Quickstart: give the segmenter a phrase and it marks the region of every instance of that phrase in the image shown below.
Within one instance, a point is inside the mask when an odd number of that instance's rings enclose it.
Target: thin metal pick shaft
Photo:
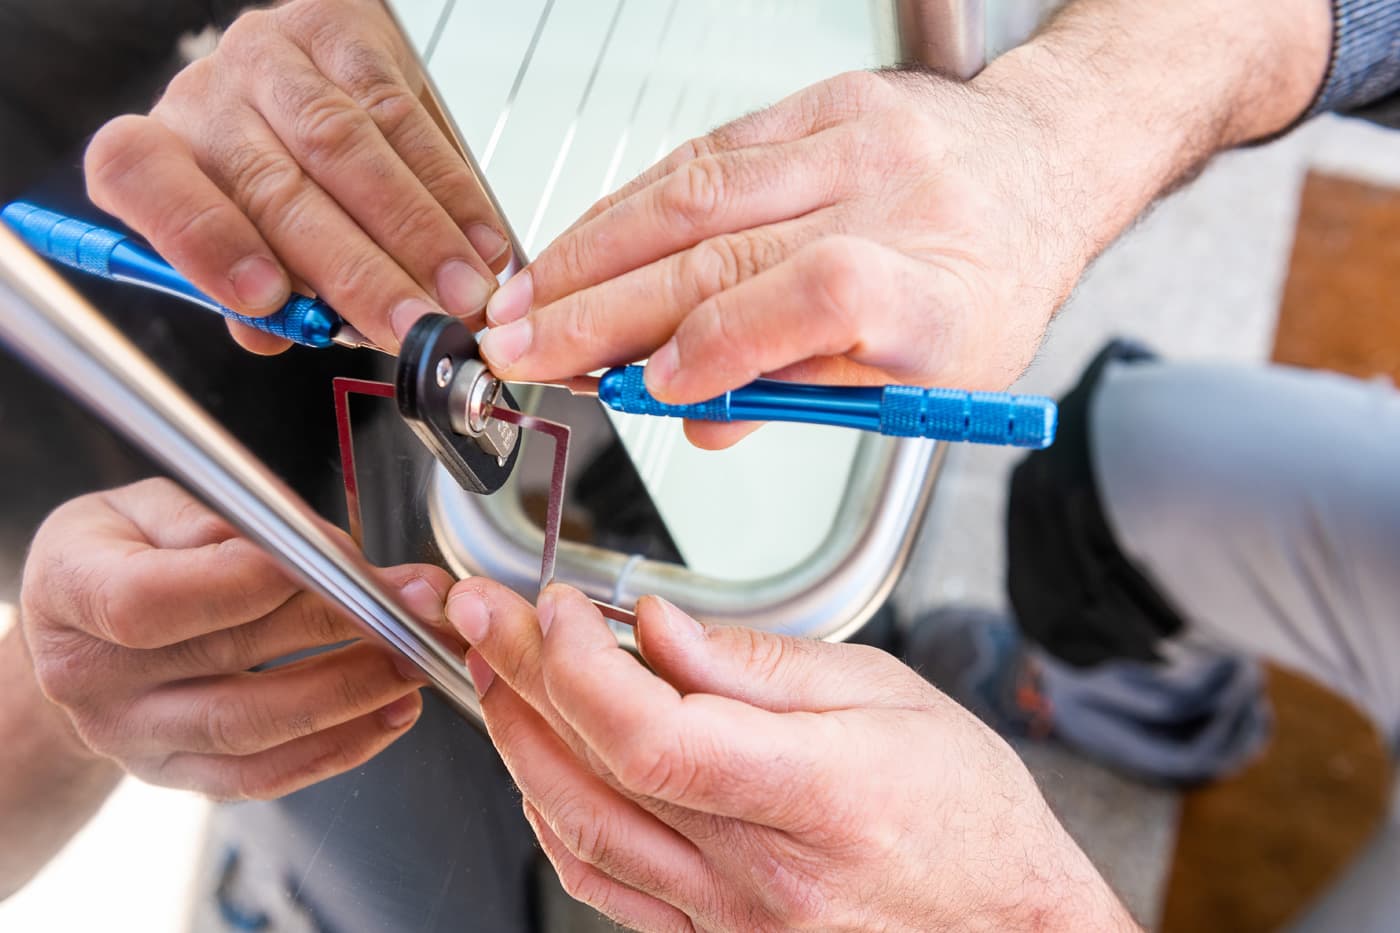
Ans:
[[[570,431],[568,426],[504,407],[492,407],[489,417],[549,436],[554,440],[554,453],[546,515],[540,581],[540,591],[544,590],[554,577],[557,547],[562,520],[562,510],[565,488]]]
[[[546,513],[539,588],[541,592],[553,581],[562,519],[563,500],[565,495],[568,451],[571,432],[569,426],[500,406],[491,408],[490,417],[550,436],[554,442],[554,454]],[[622,608],[593,599],[594,604],[605,618],[631,626],[636,624],[636,614]]]

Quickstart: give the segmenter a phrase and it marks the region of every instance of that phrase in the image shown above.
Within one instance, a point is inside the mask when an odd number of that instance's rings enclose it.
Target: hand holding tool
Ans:
[[[1041,449],[1053,443],[1057,425],[1057,404],[1047,397],[907,386],[861,387],[812,385],[760,379],[718,397],[696,404],[672,405],[658,401],[646,390],[643,366],[614,367],[599,377],[586,376],[539,384],[567,389],[575,395],[597,396],[605,405],[621,413],[721,422],[742,421],[780,421],[855,428],[885,435]]]
[[[98,277],[138,285],[178,297],[254,329],[312,348],[325,348],[335,344],[355,348],[379,349],[322,301],[296,293],[279,311],[264,317],[248,317],[219,304],[187,280],[155,252],[124,234],[24,202],[13,202],[0,211],[0,215],[32,249],[44,257]]]
[[[600,400],[617,412],[720,422],[741,421],[781,421],[848,427],[898,437],[913,437],[1039,449],[1052,444],[1057,424],[1056,402],[1044,397],[907,386],[861,387],[810,385],[760,379],[711,400],[689,405],[671,405],[658,401],[646,390],[642,366],[612,368],[598,379],[596,390]]]

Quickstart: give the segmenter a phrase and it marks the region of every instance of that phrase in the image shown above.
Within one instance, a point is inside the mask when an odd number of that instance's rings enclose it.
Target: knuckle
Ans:
[[[612,848],[616,827],[613,819],[608,812],[575,795],[565,795],[556,806],[556,833],[572,853],[583,862],[596,866],[606,860]]]
[[[224,158],[224,170],[235,192],[235,196],[243,205],[255,223],[264,217],[288,213],[303,190],[304,174],[295,161],[286,157],[284,153],[249,142],[243,141],[235,144]]]
[[[718,154],[722,149],[722,135],[719,131],[689,139],[677,148],[673,156],[674,162],[687,163]]]
[[[92,573],[75,563],[63,540],[57,512],[41,528],[25,566],[21,587],[21,621],[30,632],[45,628],[61,629],[72,626],[74,614],[82,615],[83,604],[78,599],[83,596],[83,587],[79,584],[80,578]],[[50,541],[51,536],[60,540]]]
[[[717,256],[710,261],[713,268],[719,270],[721,277],[718,283],[721,289],[727,288],[753,277],[781,261],[783,257],[782,245],[770,235],[755,231],[713,237],[701,246],[711,251]]]
[[[31,639],[32,664],[36,680],[45,696],[61,707],[73,710],[81,708],[92,694],[94,686],[94,670],[100,670],[101,660],[100,643],[78,636],[50,633]]]
[[[32,666],[36,680],[45,696],[57,704],[66,707],[76,698],[76,688],[85,678],[85,666],[74,662],[73,657],[65,652],[35,652],[32,658]]]
[[[727,191],[727,181],[722,163],[711,155],[691,160],[679,168],[666,179],[659,193],[659,204],[665,220],[684,231],[703,229],[708,225],[723,206]]]
[[[808,288],[808,297],[816,314],[834,326],[843,337],[855,337],[859,332],[859,316],[862,295],[865,288],[866,267],[862,260],[864,251],[859,241],[844,237],[832,237],[818,242],[808,253],[808,262],[803,276]]]
[[[194,672],[210,672],[228,670],[230,661],[238,657],[237,649],[230,643],[230,639],[236,638],[237,629],[230,631],[186,640],[170,646],[166,650],[166,659],[176,670]]]
[[[344,27],[337,20],[334,3],[329,3],[324,0],[299,0],[299,2],[286,3],[274,11],[269,11],[271,19],[275,17],[276,29],[301,44],[309,47],[314,43],[331,41]]]
[[[318,731],[318,725],[314,717],[309,711],[300,710],[288,717],[282,724],[282,735],[278,737],[290,741],[290,740],[311,735]]]
[[[500,715],[496,703],[496,694],[489,694],[483,702],[483,708],[492,742],[497,748],[507,751],[528,747],[532,734],[532,727],[524,718]]]
[[[958,175],[962,170],[955,160],[953,152],[939,141],[946,138],[947,128],[929,114],[888,111],[871,120],[863,128],[863,138],[851,147],[860,152],[858,159],[880,165],[888,179],[924,179],[933,174],[939,178],[945,216],[961,219],[964,212],[962,205],[971,199],[971,186],[959,183]]]
[[[662,800],[678,801],[686,799],[697,778],[698,773],[693,758],[688,752],[683,739],[677,734],[654,741],[640,741],[628,743],[626,757],[613,771],[622,786],[633,793]]]
[[[351,637],[344,627],[344,620],[325,602],[317,596],[309,593],[301,593],[294,597],[295,608],[300,622],[300,627],[305,633],[307,642],[315,646],[324,646],[346,641]]]
[[[164,499],[173,498],[192,499],[191,495],[177,483],[167,477],[151,477],[134,483],[115,491],[112,496],[126,496],[138,499]],[[103,494],[97,493],[96,497],[103,498]]]
[[[386,136],[393,137],[408,126],[418,112],[419,103],[412,91],[393,76],[379,63],[377,54],[372,56],[366,52],[362,64],[353,68],[348,91]]]
[[[746,666],[749,676],[757,678],[763,682],[773,682],[782,678],[785,671],[789,670],[794,660],[794,655],[800,651],[797,642],[783,637],[770,635],[746,628],[738,629],[749,642],[748,646]]]
[[[149,239],[176,258],[190,249],[209,242],[218,242],[221,234],[229,227],[220,204],[187,198],[184,203],[173,205],[151,222],[147,231]]]
[[[230,539],[232,532],[227,523],[197,500],[180,492],[184,500],[176,509],[173,516],[172,524],[184,530],[188,540],[195,546],[218,543]]]
[[[424,242],[436,244],[440,239],[438,231],[442,230],[444,217],[441,206],[429,197],[417,197],[403,204],[387,222],[384,237],[386,243]],[[429,257],[417,256],[420,261]]]
[[[595,348],[602,344],[608,328],[608,314],[588,290],[569,297],[566,311],[558,317],[558,343],[559,347]]]
[[[480,194],[463,160],[448,145],[435,126],[427,125],[419,132],[403,134],[396,142],[396,147],[403,156],[413,158],[414,171],[422,184],[462,227],[475,220],[492,224],[493,216],[491,210],[475,206]]]
[[[250,764],[235,765],[236,773],[227,780],[228,792],[224,799],[232,801],[273,800],[285,795],[292,790],[284,776],[270,769],[254,767]]]
[[[365,255],[369,251],[353,250],[342,252],[337,260],[329,267],[323,290],[338,301],[349,304],[353,301],[364,301],[367,296],[382,294],[384,290],[385,266],[380,262],[381,255]]]
[[[291,134],[294,145],[305,160],[313,164],[322,164],[332,168],[350,155],[364,137],[369,118],[364,112],[328,95],[319,94],[312,97],[293,118]]]
[[[679,299],[688,298],[692,301],[709,297],[732,287],[740,281],[739,257],[728,243],[728,238],[718,238],[705,241],[684,254],[681,265],[681,275],[675,285],[679,293],[675,296]]]
[[[157,128],[149,117],[137,115],[123,115],[108,122],[95,134],[84,155],[84,171],[89,193],[94,202],[100,207],[120,209],[131,175],[140,171],[156,143]]]
[[[276,34],[279,20],[269,10],[253,9],[240,14],[229,26],[220,38],[216,54],[238,63],[253,60],[257,52],[261,50],[266,37]]]
[[[135,583],[125,578],[95,585],[90,582],[80,586],[78,603],[86,605],[86,615],[93,629],[104,634],[111,642],[122,647],[141,650],[159,647],[158,627],[148,624],[147,620],[160,615],[160,607],[152,606]]]
[[[594,278],[597,264],[594,260],[594,245],[591,237],[578,231],[565,235],[549,249],[550,256],[546,257],[550,267],[556,270],[558,279],[565,282],[579,283],[590,281]],[[543,263],[537,263],[537,268]]]
[[[540,657],[538,652],[515,648],[505,652],[503,656],[493,659],[499,663],[498,674],[505,682],[510,684],[528,701],[538,701],[537,693],[540,686],[538,682],[540,678],[539,669]]]
[[[65,592],[74,571],[66,542],[69,525],[81,526],[81,507],[75,499],[67,503],[49,515],[36,533],[23,569],[20,592],[21,611],[20,618],[28,627],[62,621]]]
[[[261,649],[265,627],[255,623],[237,626],[193,641],[206,643],[204,660],[212,670],[227,671],[244,671],[256,665],[274,659],[263,656]]]
[[[269,559],[250,541],[234,537],[205,546],[213,548],[212,565],[218,568],[221,581],[217,594],[201,602],[198,609],[202,623],[212,629],[225,629],[252,621],[271,608],[269,601],[275,592],[274,588],[279,578]]]
[[[825,86],[831,100],[828,105],[864,107],[881,105],[896,98],[895,90],[887,80],[870,71],[856,70],[843,73],[830,80]]]
[[[562,888],[573,898],[588,905],[605,914],[609,913],[611,905],[608,883],[601,876],[592,871],[588,865],[580,861],[567,861],[561,866],[556,863],[556,869]]]
[[[166,108],[193,103],[203,98],[209,81],[212,64],[211,59],[205,58],[196,61],[181,69],[168,83],[160,101]],[[221,54],[220,59],[229,57]]]
[[[203,546],[211,546],[216,549],[220,566],[230,572],[255,570],[259,572],[250,578],[250,582],[255,583],[263,582],[265,574],[276,574],[275,565],[261,547],[247,538],[232,533],[215,518],[216,523],[213,527],[213,539]]]
[[[68,711],[69,718],[73,731],[83,745],[93,752],[119,760],[122,753],[121,731],[119,727],[119,719],[100,708],[76,707]]]
[[[213,753],[239,756],[251,754],[265,746],[259,739],[266,733],[262,714],[247,702],[230,701],[225,696],[201,702],[196,706],[195,720],[208,747]]]
[[[751,868],[755,879],[761,881],[762,901],[767,910],[755,906],[771,927],[784,930],[821,929],[830,924],[831,912],[820,880],[794,867],[797,863],[766,847],[751,853],[752,859]]]

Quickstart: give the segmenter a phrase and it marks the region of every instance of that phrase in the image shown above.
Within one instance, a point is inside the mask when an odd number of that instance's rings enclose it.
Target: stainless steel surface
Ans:
[[[8,230],[0,229],[0,339],[60,387],[161,463],[248,536],[266,548],[307,585],[342,607],[365,627],[411,660],[460,711],[479,722],[480,711],[470,677],[456,651],[420,622],[378,583],[374,570],[357,551],[180,390]]]
[[[975,76],[986,65],[986,8],[988,0],[896,0],[902,57],[907,60],[920,62],[951,75],[966,79]]]
[[[862,439],[841,506],[830,531],[809,559],[790,571],[747,582],[704,576],[677,565],[643,559],[566,540],[559,542],[553,578],[577,586],[596,600],[627,606],[644,594],[660,594],[700,618],[807,637],[839,640],[859,629],[884,602],[907,563],[946,449],[927,441],[897,441],[870,435]],[[463,492],[439,469],[430,491],[428,511],[439,544],[452,569],[459,574],[482,574],[520,588],[532,587],[545,536],[525,513],[517,496],[476,497]],[[625,642],[631,635],[618,631]]]

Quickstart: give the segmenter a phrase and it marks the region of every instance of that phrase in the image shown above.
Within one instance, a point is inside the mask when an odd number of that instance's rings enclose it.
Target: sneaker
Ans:
[[[904,661],[926,679],[1002,735],[1010,737],[1044,739],[1052,731],[1051,706],[1041,689],[1036,664],[1026,651],[1020,633],[1007,613],[964,606],[936,610],[918,619],[906,635]]]

